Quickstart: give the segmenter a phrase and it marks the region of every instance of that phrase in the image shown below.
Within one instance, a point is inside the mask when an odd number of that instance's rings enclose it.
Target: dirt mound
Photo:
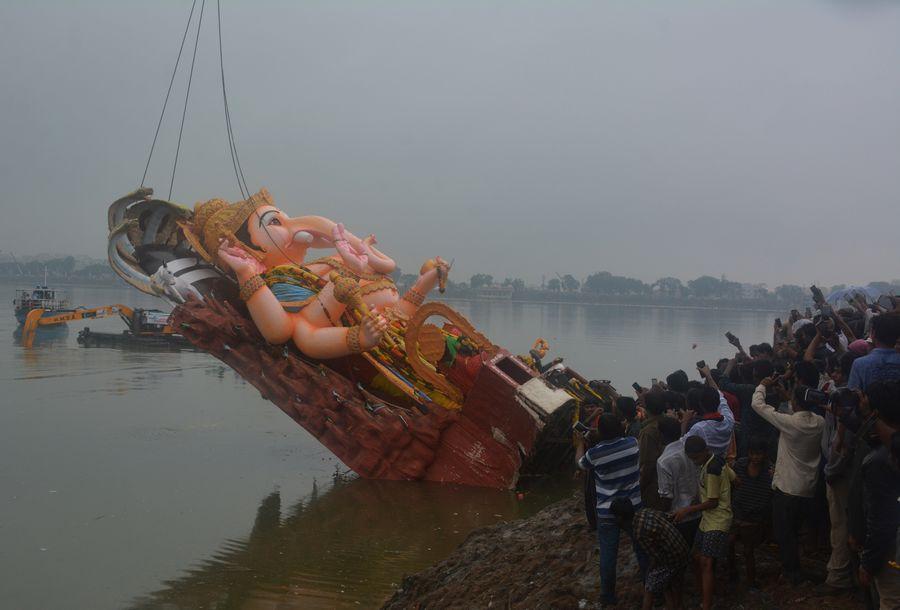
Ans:
[[[577,495],[550,506],[528,519],[500,524],[474,531],[452,555],[442,562],[402,581],[401,587],[385,605],[385,609],[556,608],[599,608],[599,567],[595,533],[588,530],[582,509],[582,498]],[[724,565],[720,573],[718,607],[773,610],[790,607],[794,610],[863,609],[863,604],[854,596],[814,597],[812,584],[791,587],[778,579],[780,568],[774,547],[768,546],[758,553],[757,569],[762,589],[749,591],[744,583],[726,583]],[[620,543],[617,593],[620,608],[640,608],[642,590],[629,538],[624,534]],[[697,607],[699,602],[692,575],[686,577],[685,607]],[[824,571],[825,555],[805,564],[806,569]]]

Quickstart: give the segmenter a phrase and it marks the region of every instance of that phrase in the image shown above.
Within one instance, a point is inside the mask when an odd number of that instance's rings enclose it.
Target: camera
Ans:
[[[644,389],[638,382],[634,382],[632,385],[633,389],[639,394],[644,391]]]
[[[812,402],[818,404],[823,404],[828,402],[829,396],[827,393],[814,388],[803,386],[803,400],[807,402]]]
[[[697,370],[701,370],[705,368],[706,368],[706,364],[704,360],[701,360],[696,363]]]
[[[577,432],[583,435],[586,435],[593,430],[580,421],[577,421],[572,427],[573,432]]]
[[[825,300],[824,296],[822,292],[819,288],[814,285],[810,286],[810,290],[812,294],[814,302],[818,304],[819,303],[823,303]]]

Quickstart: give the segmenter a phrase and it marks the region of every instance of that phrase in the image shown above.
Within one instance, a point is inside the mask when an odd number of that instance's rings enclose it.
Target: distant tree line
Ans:
[[[11,260],[0,262],[0,278],[19,278],[31,280],[43,280],[45,269],[48,281],[89,281],[96,282],[108,281],[112,282],[116,279],[116,275],[105,261],[91,261],[86,264],[79,264],[73,256],[67,256],[45,260],[15,261]]]
[[[752,285],[706,275],[685,282],[675,277],[663,277],[649,284],[635,278],[615,275],[607,271],[598,271],[580,281],[571,274],[558,274],[540,286],[528,286],[523,279],[506,277],[500,282],[488,273],[476,273],[466,281],[447,280],[447,296],[464,298],[476,297],[489,291],[493,294],[508,294],[512,298],[520,300],[598,301],[609,300],[632,302],[664,302],[719,301],[763,305],[767,304],[800,306],[808,303],[809,297],[808,287],[783,283],[770,291],[765,285]],[[30,281],[43,279],[46,268],[48,281],[72,281],[115,282],[116,276],[105,260],[90,260],[78,262],[72,255],[41,260],[17,261],[10,260],[0,261],[0,278],[19,278]],[[400,290],[404,291],[413,285],[419,275],[404,273],[398,268],[392,275]],[[870,286],[883,293],[900,293],[900,280],[869,282]],[[843,284],[822,288],[826,295],[831,291],[846,288]]]
[[[604,301],[677,303],[684,302],[714,302],[743,303],[753,305],[804,306],[809,304],[809,287],[789,284],[782,284],[770,290],[765,285],[740,283],[726,278],[704,275],[686,282],[674,277],[663,277],[650,284],[631,277],[615,275],[607,271],[600,271],[587,276],[582,283],[571,274],[558,274],[539,287],[527,286],[521,278],[506,278],[499,282],[490,274],[476,273],[466,282],[448,281],[447,295],[453,297],[476,297],[489,294],[493,296],[505,290],[512,299],[520,300]],[[883,293],[900,292],[900,281],[892,282],[872,282],[868,284]],[[396,278],[402,290],[413,284],[418,276],[402,274]],[[825,293],[847,287],[841,284],[822,288]]]

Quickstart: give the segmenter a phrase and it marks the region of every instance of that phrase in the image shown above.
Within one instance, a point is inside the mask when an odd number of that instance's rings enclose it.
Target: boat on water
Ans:
[[[36,286],[32,289],[17,289],[13,303],[15,316],[19,325],[24,325],[29,312],[39,309],[43,310],[42,318],[49,318],[61,314],[75,311],[66,297],[57,290],[48,286],[45,279],[44,284]],[[61,324],[65,322],[61,321],[46,325],[55,325]]]
[[[138,349],[151,348],[176,349],[193,348],[190,342],[182,335],[176,332],[170,324],[170,314],[157,309],[137,309],[121,311],[120,316],[126,324],[127,329],[117,333],[111,332],[93,331],[87,326],[77,334],[77,342],[84,347],[133,347]]]
[[[17,335],[19,342],[25,347],[32,347],[39,331],[45,335],[52,330],[66,330],[69,322],[119,316],[125,323],[128,329],[120,333],[94,332],[86,326],[78,335],[78,343],[86,346],[131,344],[142,346],[164,346],[178,349],[191,346],[183,336],[175,332],[169,322],[169,313],[154,309],[135,309],[121,304],[107,305],[95,307],[71,306],[67,298],[61,296],[57,290],[47,287],[46,282],[30,290],[18,289],[14,300],[15,314],[18,321]]]

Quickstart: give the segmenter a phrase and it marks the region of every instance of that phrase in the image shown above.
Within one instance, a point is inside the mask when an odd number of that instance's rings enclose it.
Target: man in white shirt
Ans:
[[[685,437],[699,436],[705,440],[708,448],[713,453],[721,457],[725,457],[731,443],[735,421],[734,416],[724,396],[716,387],[707,386],[702,389],[696,388],[689,391],[687,396],[688,414],[694,414],[695,418],[691,420],[686,420],[685,425],[690,427],[686,430]]]
[[[808,388],[801,386],[796,387],[790,401],[794,413],[782,413],[765,403],[767,388],[771,386],[780,387],[773,378],[765,378],[755,391],[751,403],[753,410],[780,431],[777,457],[773,479],[773,526],[780,547],[784,577],[795,584],[801,583],[799,547],[799,530],[804,516],[809,514],[808,505],[816,487],[821,450],[820,445],[825,419],[809,410],[815,404],[806,400],[805,392]]]
[[[659,424],[659,430],[665,447],[656,465],[658,477],[658,491],[664,512],[672,512],[698,503],[699,477],[699,469],[684,452],[684,439],[680,438],[680,423],[673,418],[663,417]],[[690,515],[684,521],[675,524],[690,548],[693,544],[702,513],[697,512]]]

